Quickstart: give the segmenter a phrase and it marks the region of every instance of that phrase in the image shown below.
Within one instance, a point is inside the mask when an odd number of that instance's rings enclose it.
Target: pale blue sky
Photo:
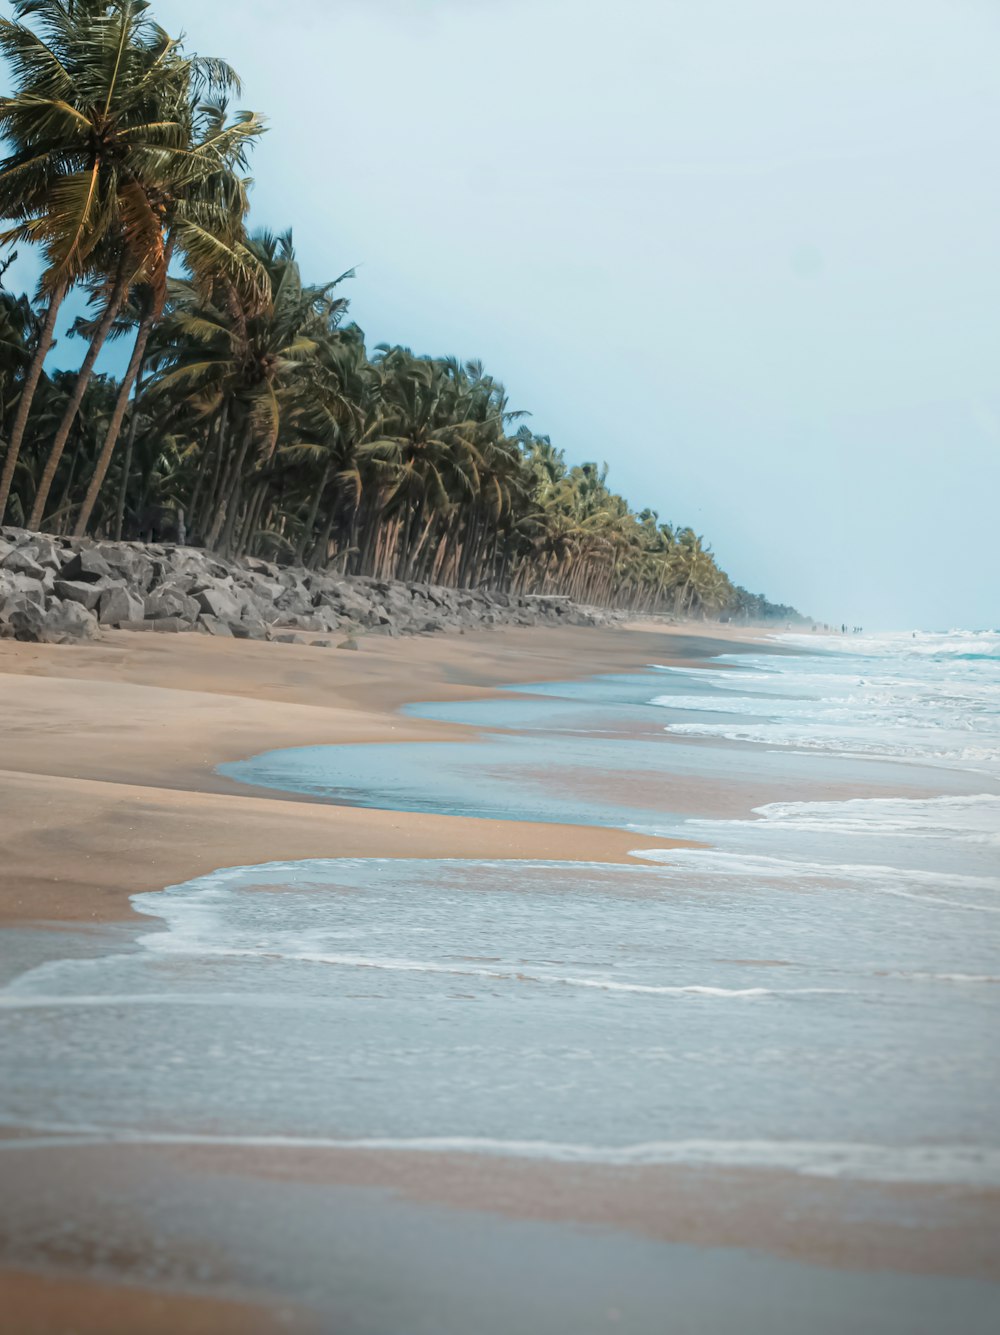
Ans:
[[[480,357],[571,459],[608,460],[611,482],[634,502],[703,531],[735,580],[825,618],[889,627],[1000,624],[996,531],[1000,476],[1000,6],[996,0],[399,0],[156,0],[155,13],[200,51],[228,56],[245,77],[244,104],[267,113],[272,128],[255,155],[255,220],[278,229],[291,224],[307,277],[327,278],[354,264],[352,311],[370,339],[402,341],[420,351]]]

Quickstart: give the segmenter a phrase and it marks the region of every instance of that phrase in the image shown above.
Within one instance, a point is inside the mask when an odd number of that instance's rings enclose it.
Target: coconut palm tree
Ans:
[[[189,63],[188,109],[192,112],[189,146],[183,154],[172,157],[161,177],[147,187],[156,195],[163,260],[162,269],[143,270],[140,276],[144,295],[131,355],[100,455],[75,525],[77,537],[85,532],[116,445],[135,385],[142,372],[149,336],[163,313],[167,294],[166,273],[174,253],[179,254],[198,286],[210,286],[221,266],[255,301],[263,300],[262,277],[259,262],[243,243],[243,226],[248,206],[244,173],[248,148],[263,131],[263,123],[257,114],[243,111],[227,123],[225,100],[205,100],[205,93],[239,85],[235,74],[221,62],[196,59]]]
[[[221,468],[207,501],[212,511],[205,536],[209,546],[220,542],[226,550],[236,546],[239,517],[251,525],[265,498],[261,483],[277,449],[283,413],[289,406],[289,390],[304,374],[305,365],[317,355],[319,334],[338,319],[346,304],[332,292],[349,274],[322,286],[303,285],[290,233],[279,236],[261,231],[244,248],[256,262],[267,289],[262,301],[258,286],[249,296],[238,276],[219,275],[210,298],[202,299],[193,284],[178,284],[164,333],[169,352],[154,375],[153,394],[203,400],[212,411],[226,414],[215,448]],[[240,510],[249,496],[249,510]]]
[[[2,519],[31,403],[52,340],[59,307],[70,286],[89,273],[101,273],[101,251],[115,250],[112,238],[125,245],[136,262],[165,282],[162,248],[158,250],[155,214],[140,184],[143,170],[182,147],[183,129],[171,113],[187,74],[170,38],[149,18],[147,0],[13,0],[14,20],[0,20],[0,50],[11,72],[15,94],[0,101],[0,130],[12,150],[0,164],[0,214],[15,224],[0,234],[0,244],[24,241],[40,247],[46,263],[41,287],[48,307],[10,437],[0,487],[0,515]],[[109,318],[97,327],[105,332],[126,284],[125,264],[116,258],[108,296]],[[97,354],[88,358],[81,396]],[[75,413],[79,400],[74,393],[66,410]]]

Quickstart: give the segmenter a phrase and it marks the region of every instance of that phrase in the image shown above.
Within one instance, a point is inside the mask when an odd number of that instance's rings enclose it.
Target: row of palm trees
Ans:
[[[362,332],[348,320],[342,285],[350,274],[313,286],[302,278],[291,234],[248,233],[248,154],[264,129],[260,116],[227,108],[240,82],[226,62],[194,56],[155,23],[147,0],[13,0],[13,18],[0,20],[0,48],[13,89],[0,103],[0,130],[8,153],[0,165],[2,271],[18,247],[30,247],[44,266],[35,300],[0,288],[0,519],[50,531],[191,541],[229,555],[260,555],[358,574],[569,596],[587,602],[690,615],[791,618],[795,614],[734,586],[695,532],[662,523],[652,509],[637,514],[607,486],[605,465],[569,465],[548,438],[532,432],[481,363],[417,355],[401,345],[366,349]],[[71,292],[85,295],[87,313],[72,326],[86,348],[77,371],[46,372],[58,316]],[[126,369],[118,379],[96,370],[106,343],[129,339]]]

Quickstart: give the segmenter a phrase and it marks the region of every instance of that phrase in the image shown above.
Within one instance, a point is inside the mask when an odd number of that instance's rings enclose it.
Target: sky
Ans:
[[[825,620],[882,628],[1000,625],[997,537],[1000,497],[1000,79],[1000,4],[992,0],[375,0],[153,0],[157,18],[201,53],[225,55],[244,77],[242,104],[266,114],[271,129],[254,154],[253,223],[293,231],[306,278],[324,280],[355,266],[350,312],[374,342],[401,342],[420,352],[480,358],[570,461],[608,461],[610,484],[637,506],[703,533],[735,581]]]

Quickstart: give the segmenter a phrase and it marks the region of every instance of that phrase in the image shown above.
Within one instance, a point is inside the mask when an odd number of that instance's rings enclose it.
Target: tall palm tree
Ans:
[[[146,0],[13,0],[14,20],[0,20],[0,50],[11,71],[15,94],[0,101],[0,130],[12,150],[0,164],[0,215],[15,223],[0,235],[0,244],[24,241],[40,246],[46,262],[41,291],[47,301],[46,316],[10,437],[0,487],[0,515],[2,519],[32,400],[53,338],[58,310],[69,287],[89,272],[100,271],[100,249],[119,232],[138,261],[165,282],[154,212],[140,185],[141,168],[182,148],[182,128],[163,108],[175,106],[186,73],[169,36],[150,19]],[[115,281],[109,295],[120,300],[124,283]]]
[[[243,226],[248,204],[244,175],[248,148],[264,130],[261,117],[244,111],[227,122],[225,100],[205,96],[239,86],[235,73],[221,61],[195,59],[189,62],[186,110],[189,114],[189,141],[184,153],[171,158],[158,178],[145,186],[156,201],[163,260],[162,268],[140,275],[146,292],[131,355],[107,434],[73,532],[80,537],[86,529],[115,448],[136,382],[140,376],[150,335],[163,313],[167,295],[166,275],[173,255],[178,252],[197,283],[204,287],[212,283],[221,266],[260,302],[263,282],[259,261],[243,243]]]
[[[265,296],[257,286],[250,295],[238,277],[220,276],[210,297],[202,300],[193,284],[179,284],[165,332],[177,351],[156,374],[152,393],[203,399],[225,415],[225,423],[215,445],[221,467],[207,501],[213,511],[205,534],[207,543],[229,549],[235,544],[242,503],[252,493],[252,507],[258,510],[263,498],[258,486],[277,449],[283,413],[288,407],[288,393],[316,353],[323,321],[334,320],[345,304],[331,292],[348,274],[328,285],[303,285],[290,233],[278,237],[262,231],[249,240],[245,249],[256,261],[264,280]]]

